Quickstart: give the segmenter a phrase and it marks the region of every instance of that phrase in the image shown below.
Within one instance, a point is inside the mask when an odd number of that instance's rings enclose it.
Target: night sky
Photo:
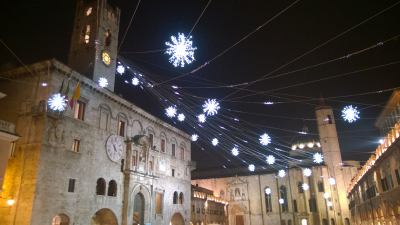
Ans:
[[[230,116],[240,118],[241,123],[236,126],[243,132],[225,130],[220,132],[240,139],[253,138],[256,143],[258,138],[252,134],[267,132],[286,150],[282,145],[288,145],[299,137],[297,133],[305,125],[309,127],[312,134],[317,132],[314,119],[314,110],[321,96],[334,108],[340,143],[344,159],[365,160],[376,147],[381,136],[374,126],[375,121],[391,93],[378,91],[400,86],[400,43],[398,39],[394,39],[380,46],[357,55],[313,68],[277,77],[273,76],[341,57],[394,37],[400,34],[400,8],[399,4],[292,63],[271,74],[270,78],[244,88],[266,93],[242,98],[251,92],[244,90],[224,98],[237,89],[219,86],[253,81],[265,75],[396,3],[398,1],[310,1],[302,0],[243,41],[193,74],[156,87],[166,89],[173,85],[192,87],[181,90],[186,93],[206,98],[224,99],[218,116]],[[242,0],[222,1],[213,0],[192,32],[194,44],[198,49],[195,53],[196,61],[184,68],[175,68],[168,61],[168,56],[161,52],[143,54],[138,52],[163,49],[170,36],[180,32],[189,33],[208,1],[158,1],[142,0],[120,51],[119,55],[147,71],[147,76],[158,83],[191,71],[212,59],[294,2],[285,0],[259,1],[246,1]],[[27,64],[54,57],[66,64],[75,10],[75,1],[9,1],[1,3],[1,39]],[[233,167],[247,164],[229,155],[228,143],[215,148],[203,141],[192,145],[192,158],[200,169],[225,166]],[[133,86],[124,86],[123,79],[117,78],[116,92],[153,114],[171,123],[163,113],[163,107],[154,96],[145,91],[133,90]],[[120,40],[138,2],[133,0],[114,1],[121,9]],[[340,109],[349,104],[357,105],[361,112],[361,119],[351,125],[340,119]],[[0,61],[3,67],[20,64],[4,47],[0,45]],[[301,85],[302,83],[389,63],[394,64],[375,69]],[[263,105],[263,101],[274,101],[275,105]],[[220,126],[218,118],[209,122]],[[372,94],[353,96],[365,92],[377,92]],[[190,133],[191,129],[178,125],[182,129]],[[211,138],[211,132],[205,131],[206,138]],[[252,159],[242,158],[247,161]]]

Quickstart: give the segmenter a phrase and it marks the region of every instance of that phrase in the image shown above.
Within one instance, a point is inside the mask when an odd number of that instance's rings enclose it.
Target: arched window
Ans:
[[[115,197],[117,196],[117,183],[113,180],[112,179],[109,183],[108,190],[108,194],[106,195],[110,196]]]
[[[175,191],[173,195],[173,204],[177,204],[178,200],[178,193]]]
[[[271,192],[271,188],[267,186],[264,190],[265,202],[266,212],[269,213],[267,212],[272,212],[272,205]]]
[[[281,208],[282,212],[287,212],[288,210],[287,192],[287,191],[286,187],[282,185],[280,188],[280,198],[283,199],[283,204],[281,204]]]
[[[290,225],[292,225],[292,221],[289,219],[287,224]]]
[[[183,198],[183,194],[182,191],[179,195],[179,204],[183,204],[184,196]]]
[[[335,225],[335,221],[332,217],[331,221],[331,225]]]
[[[345,218],[345,225],[350,225],[350,221],[349,218]]]
[[[329,219],[323,219],[322,221],[322,225],[329,225],[328,220]]]
[[[59,214],[54,217],[53,217],[52,221],[52,225],[69,225],[69,217],[67,215],[63,214]]]
[[[97,181],[96,190],[96,194],[99,195],[105,195],[106,189],[106,182],[103,178],[99,178]]]

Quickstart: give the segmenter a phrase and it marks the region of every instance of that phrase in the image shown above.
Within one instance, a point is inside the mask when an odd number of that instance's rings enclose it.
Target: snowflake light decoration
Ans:
[[[312,175],[312,170],[309,168],[305,168],[303,171],[303,175],[307,177],[308,177]]]
[[[323,162],[323,155],[320,153],[314,153],[313,158],[313,162],[317,163],[319,164]]]
[[[65,110],[67,105],[67,101],[66,97],[60,94],[61,93],[55,93],[57,94],[53,94],[49,99],[48,102],[50,109],[55,111],[59,111],[61,112]]]
[[[286,176],[286,174],[285,170],[282,169],[278,171],[278,176],[282,178]]]
[[[140,84],[138,83],[140,83],[138,78],[134,77],[134,79],[133,77],[131,81],[132,85],[136,86]]]
[[[248,170],[252,172],[255,170],[255,165],[254,164],[250,164],[248,167]]]
[[[302,185],[302,189],[305,191],[309,190],[310,186],[306,183],[303,183]]]
[[[181,114],[178,114],[178,119],[181,123],[182,122],[185,120],[185,115],[183,113],[179,113]]]
[[[284,204],[284,202],[285,202],[283,198],[279,198],[278,202],[279,200],[279,204]]]
[[[125,67],[122,65],[118,65],[117,68],[117,74],[118,72],[121,76],[124,72],[125,74]]]
[[[336,180],[335,179],[331,177],[331,178],[328,179],[329,184],[331,185],[335,185],[336,184]]]
[[[168,47],[165,53],[171,56],[169,59],[170,63],[171,63],[176,67],[180,66],[184,68],[185,64],[189,64],[194,60],[195,60],[194,56],[194,52],[197,48],[192,46],[193,44],[192,39],[191,41],[191,36],[187,37],[182,33],[178,33],[178,37],[174,36],[171,36],[171,42],[165,42],[165,43]]]
[[[237,147],[233,147],[231,151],[232,155],[237,156],[239,155],[239,151]]]
[[[260,136],[259,140],[261,144],[265,146],[271,143],[271,139],[269,135],[265,133],[264,134]]]
[[[204,123],[206,121],[206,117],[205,114],[201,114],[196,117],[198,117],[198,121],[201,123]]]
[[[176,116],[177,111],[176,107],[172,106],[169,107],[164,110],[166,111],[165,114],[170,118],[172,118]]]
[[[267,163],[270,165],[274,164],[275,162],[275,157],[272,155],[268,155],[266,159]]]
[[[219,142],[217,138],[213,138],[212,141],[212,145],[214,146],[218,145]]]
[[[360,118],[359,116],[360,112],[357,109],[357,107],[354,107],[351,105],[344,107],[342,111],[342,116],[343,120],[344,120],[350,123],[354,122]]]
[[[265,194],[270,195],[272,192],[271,188],[267,187],[266,189],[265,187]]]
[[[328,207],[332,207],[333,205],[334,204],[330,201],[327,201],[327,205]]]
[[[207,115],[208,116],[212,116],[218,113],[218,111],[220,108],[219,103],[215,100],[217,99],[207,99],[203,105],[203,110]]]
[[[98,81],[99,86],[103,88],[107,87],[108,85],[109,84],[107,79],[103,77],[100,77]]]
[[[197,134],[193,134],[192,136],[191,134],[191,140],[195,142],[196,141],[197,141],[199,136]]]

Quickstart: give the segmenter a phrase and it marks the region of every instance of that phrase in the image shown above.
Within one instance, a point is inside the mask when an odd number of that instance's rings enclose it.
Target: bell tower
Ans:
[[[107,79],[108,83],[107,89],[114,91],[116,62],[117,58],[118,38],[120,11],[110,0],[78,0],[76,10],[69,54],[68,62],[69,66],[80,73],[97,82],[101,78]]]

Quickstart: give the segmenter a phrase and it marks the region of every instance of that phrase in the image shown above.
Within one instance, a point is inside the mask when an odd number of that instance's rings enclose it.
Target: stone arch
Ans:
[[[241,204],[236,204],[230,205],[229,203],[228,208],[229,206],[229,214],[228,212],[229,218],[229,224],[249,224],[249,219],[247,209],[245,205]]]
[[[137,225],[144,224],[144,218],[145,206],[145,202],[143,194],[139,192],[134,197],[133,216],[132,221],[133,219],[133,225]]]
[[[132,135],[130,136],[140,135],[144,134],[143,126],[141,122],[138,120],[132,120]]]
[[[57,214],[57,215],[53,217],[51,225],[69,225],[70,221],[68,216],[65,214]]]
[[[171,218],[170,223],[172,225],[184,225],[184,220],[183,216],[179,213],[175,213]]]
[[[91,225],[118,225],[118,221],[117,218],[112,210],[107,208],[103,208],[99,210],[92,216],[91,221]]]
[[[144,202],[143,207],[144,207],[144,211],[143,218],[144,224],[150,222],[150,206],[151,198],[150,191],[146,186],[138,184],[133,187],[131,191],[129,199],[128,214],[128,224],[133,224],[135,198],[139,193]]]

